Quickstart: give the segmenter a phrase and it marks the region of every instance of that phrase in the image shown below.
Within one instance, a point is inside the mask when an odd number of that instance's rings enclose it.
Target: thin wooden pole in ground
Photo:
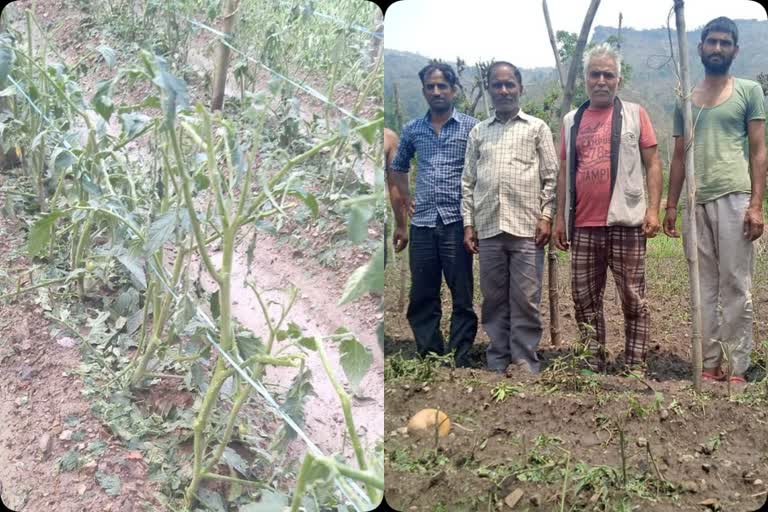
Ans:
[[[697,231],[695,213],[695,196],[696,188],[694,176],[694,158],[692,116],[692,110],[689,89],[688,58],[687,43],[684,14],[684,2],[680,0],[674,0],[674,6],[679,49],[679,60],[684,128],[685,154],[685,180],[687,188],[687,205],[689,217],[689,228],[685,242],[690,247],[689,256],[690,263],[689,272],[692,325],[692,348],[693,380],[694,388],[697,392],[701,392],[702,352],[701,326],[702,322],[700,296],[699,268],[697,250]]]
[[[211,106],[211,110],[222,110],[230,49],[225,45],[223,41],[219,41],[217,47],[215,62],[214,82],[213,86]],[[232,31],[235,21],[235,15],[239,5],[239,0],[228,0],[226,8],[226,14],[223,18],[222,28],[222,32],[229,35]]]
[[[592,0],[586,13],[571,63],[568,72],[567,78],[565,78],[549,16],[546,0],[543,0],[542,5],[546,23],[563,91],[563,97],[558,114],[561,122],[564,115],[570,110],[574,92],[576,78],[586,43],[600,0]],[[554,241],[550,240],[548,248],[548,268],[550,315],[550,328],[551,344],[560,345],[560,327],[557,254]]]

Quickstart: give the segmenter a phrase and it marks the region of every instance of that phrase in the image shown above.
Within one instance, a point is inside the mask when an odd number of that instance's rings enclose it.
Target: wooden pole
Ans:
[[[546,0],[543,0],[543,8],[548,31],[563,90],[563,96],[558,115],[562,124],[562,118],[570,109],[575,87],[575,81],[591,26],[595,16],[600,0],[592,0],[586,14],[576,46],[574,55],[569,68],[567,79],[564,80],[563,66],[560,60],[547,7]],[[560,324],[558,278],[557,250],[551,238],[548,248],[548,268],[550,315],[550,331],[551,343],[556,346],[560,344]]]
[[[219,41],[216,52],[215,63],[214,82],[212,94],[211,110],[221,110],[223,105],[228,64],[230,49],[221,41]],[[235,15],[238,8],[239,0],[228,0],[226,10],[227,14],[223,17],[222,32],[226,34],[231,34],[235,21]]]
[[[692,320],[692,338],[693,378],[694,388],[697,392],[701,392],[702,354],[702,345],[701,332],[702,316],[700,300],[700,288],[697,246],[697,230],[695,214],[695,196],[696,188],[694,174],[694,158],[692,116],[689,81],[688,64],[687,38],[684,15],[684,0],[674,0],[674,5],[679,51],[679,60],[683,113],[685,150],[685,180],[687,187],[687,206],[689,217],[689,228],[686,242],[690,248],[690,266],[689,271],[691,312]]]

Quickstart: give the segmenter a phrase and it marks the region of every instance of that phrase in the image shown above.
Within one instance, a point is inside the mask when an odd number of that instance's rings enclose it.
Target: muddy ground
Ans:
[[[483,370],[487,337],[481,328],[472,354],[475,368],[453,370],[438,365],[416,364],[412,333],[399,306],[401,273],[397,263],[387,269],[385,301],[386,500],[398,510],[488,510],[543,511],[560,510],[647,511],[698,510],[751,511],[759,509],[768,495],[768,383],[765,379],[765,347],[756,353],[756,363],[747,374],[750,383],[746,390],[728,389],[725,384],[706,385],[702,396],[694,395],[690,381],[691,370],[686,267],[677,241],[659,239],[649,244],[647,265],[648,295],[652,313],[652,338],[647,377],[643,380],[620,376],[623,345],[623,322],[613,283],[609,277],[605,303],[610,364],[605,374],[583,375],[584,361],[570,356],[577,334],[570,291],[567,256],[560,255],[559,280],[562,344],[554,348],[549,339],[549,303],[545,290],[542,308],[546,331],[539,351],[546,371],[538,378],[520,375],[500,376]],[[440,408],[456,423],[449,436],[440,440],[435,450],[434,436],[423,437],[406,434],[404,427],[413,414],[424,408]],[[768,299],[766,259],[761,246],[754,279],[755,341],[765,341],[765,303]],[[444,293],[443,329],[447,332],[450,309],[449,293]],[[497,402],[493,393],[505,389],[507,398]],[[621,460],[622,443],[624,447],[625,480]],[[406,307],[408,275],[406,271],[405,302]]]
[[[52,336],[42,308],[29,295],[0,308],[0,367],[6,376],[1,389],[4,399],[0,407],[0,422],[7,426],[0,438],[0,478],[3,502],[15,510],[40,510],[52,506],[65,511],[96,510],[163,510],[163,504],[156,499],[159,486],[148,480],[146,456],[140,450],[130,449],[89,412],[92,404],[82,393],[82,378],[76,371],[81,363],[77,343],[60,344],[60,336]],[[333,270],[318,263],[314,253],[296,250],[276,237],[260,234],[252,265],[257,270],[250,277],[265,294],[265,299],[284,304],[289,286],[299,287],[299,298],[287,321],[297,323],[308,335],[331,335],[339,326],[348,328],[373,352],[374,363],[351,403],[365,445],[370,448],[383,436],[383,356],[374,332],[380,317],[377,299],[371,296],[345,306],[337,306],[347,276],[368,258],[356,247],[337,250],[337,264]],[[32,6],[44,30],[56,28],[54,43],[67,63],[81,59],[86,48],[104,43],[118,49],[118,65],[133,60],[136,56],[120,54],[120,44],[104,33],[98,42],[83,38],[90,16],[69,2],[46,0],[13,2],[18,13]],[[324,452],[352,456],[348,436],[342,436],[343,426],[341,407],[314,354],[310,356],[315,394],[306,403],[306,430]],[[26,225],[22,222],[0,218],[0,268],[14,277],[30,264],[24,255]],[[191,406],[194,397],[171,381],[161,381],[160,392],[137,397],[144,414]],[[254,296],[240,278],[233,281],[234,315],[242,324],[264,335],[264,322]],[[106,450],[89,456],[84,467],[73,471],[57,471],[56,462],[71,449],[88,451],[90,442],[101,439],[106,443]],[[210,35],[198,34],[190,52],[190,62],[201,69],[212,69]],[[97,81],[113,74],[94,54],[87,74],[81,82],[86,97],[90,97]],[[116,90],[115,104],[140,102],[151,87],[141,83],[133,88]],[[250,412],[253,423],[273,430],[279,423],[269,415],[263,417],[263,403],[257,401],[243,409]],[[114,495],[106,494],[100,482],[101,474],[120,476],[123,487]],[[294,375],[274,372],[268,378],[271,389],[283,391]],[[299,462],[305,448],[297,439],[289,448],[285,464]],[[308,95],[301,96],[303,119],[322,108]],[[206,92],[200,83],[190,82],[191,101],[205,100]],[[342,90],[336,100],[347,109],[356,98],[351,92]],[[341,375],[336,347],[329,343],[328,354],[337,375]],[[140,161],[147,153],[147,148],[135,143],[131,160]],[[245,275],[245,247],[237,254],[238,276]],[[75,441],[58,438],[66,430],[78,432]],[[227,96],[240,96],[230,76]],[[324,233],[313,238],[319,244],[332,241]],[[14,186],[10,173],[1,177],[3,185]],[[365,105],[363,115],[376,111],[376,105]],[[344,232],[343,223],[327,232]]]

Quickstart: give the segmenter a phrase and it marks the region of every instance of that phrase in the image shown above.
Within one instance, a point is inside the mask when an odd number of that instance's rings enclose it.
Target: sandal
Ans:
[[[746,379],[742,376],[738,375],[734,375],[730,377],[729,382],[732,384],[744,384],[744,386],[747,382]]]
[[[701,377],[703,381],[717,382],[722,381],[724,376],[705,371],[702,371]]]

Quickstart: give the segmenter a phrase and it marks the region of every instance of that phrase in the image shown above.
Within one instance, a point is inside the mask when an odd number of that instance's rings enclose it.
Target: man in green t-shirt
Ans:
[[[705,69],[705,78],[694,88],[692,97],[694,165],[696,188],[695,213],[698,244],[693,249],[687,241],[689,230],[687,213],[683,218],[684,250],[690,263],[695,248],[698,254],[702,311],[707,312],[702,319],[703,368],[702,379],[712,381],[724,380],[727,376],[721,367],[726,353],[731,383],[743,384],[753,345],[751,292],[753,263],[753,242],[763,234],[763,214],[762,207],[766,178],[765,119],[764,97],[759,83],[734,77],[729,74],[730,65],[738,53],[738,29],[733,21],[723,16],[709,22],[702,31],[698,52]],[[679,237],[675,227],[677,203],[685,177],[682,109],[678,103],[675,110],[674,125],[675,149],[671,166],[664,230],[668,236]]]

